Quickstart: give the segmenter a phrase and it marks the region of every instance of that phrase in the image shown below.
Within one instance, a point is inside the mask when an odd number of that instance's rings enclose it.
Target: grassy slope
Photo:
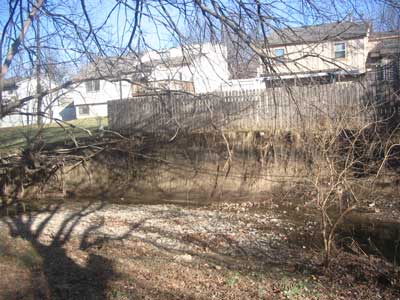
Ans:
[[[72,135],[76,138],[88,136],[89,134],[85,129],[92,131],[94,131],[98,129],[100,125],[107,126],[107,118],[89,118],[87,119],[75,120],[67,123],[72,125],[71,127],[64,123],[64,129],[55,123],[45,125],[42,136],[43,140],[48,143],[60,142],[71,139]],[[38,128],[35,126],[26,126],[22,127],[0,128],[0,154],[11,153],[23,148],[26,146],[30,138],[34,137],[38,132]]]

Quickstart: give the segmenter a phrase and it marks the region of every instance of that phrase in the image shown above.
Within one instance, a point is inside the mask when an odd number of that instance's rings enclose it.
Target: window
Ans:
[[[89,105],[83,105],[78,107],[79,109],[79,114],[82,115],[88,115],[89,113]]]
[[[283,48],[277,48],[279,49],[275,49],[274,52],[275,57],[283,57],[285,54],[285,49]]]
[[[170,59],[170,52],[168,51],[163,51],[159,53],[160,57],[162,61],[165,61]]]
[[[344,43],[335,43],[334,48],[334,57],[337,58],[345,58],[346,56],[346,44]]]
[[[278,63],[284,63],[286,61],[285,54],[285,49],[283,48],[276,48],[278,49],[274,49],[274,55],[276,59],[275,62]]]
[[[92,81],[87,81],[86,84],[86,91],[88,92],[92,92],[99,91],[100,89],[100,80],[90,80]]]

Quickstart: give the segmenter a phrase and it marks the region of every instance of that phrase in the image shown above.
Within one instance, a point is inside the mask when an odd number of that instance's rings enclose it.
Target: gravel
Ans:
[[[65,236],[82,238],[99,237],[106,239],[140,240],[158,247],[182,252],[201,251],[213,251],[224,255],[243,256],[249,255],[272,258],[274,254],[279,256],[278,249],[288,248],[280,246],[287,242],[287,237],[282,229],[292,226],[272,215],[264,214],[238,213],[221,210],[209,210],[201,208],[184,208],[173,205],[141,205],[129,206],[113,204],[103,205],[99,203],[95,203],[84,208],[72,205],[66,205],[59,207],[54,207],[49,211],[23,216],[19,219],[8,217],[0,220],[0,230],[6,230],[10,228],[27,231],[33,234],[38,233],[39,239],[43,242],[49,242],[56,238],[61,238]],[[17,224],[21,225],[18,229]]]

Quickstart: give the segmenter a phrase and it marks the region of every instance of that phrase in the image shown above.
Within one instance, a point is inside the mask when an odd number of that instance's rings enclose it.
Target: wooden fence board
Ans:
[[[399,99],[397,95],[390,85],[379,85],[366,82],[360,83],[352,82],[309,86],[277,87],[261,90],[237,91],[230,91],[204,95],[195,95],[171,93],[138,97],[108,102],[109,122],[110,129],[115,130],[133,131],[138,130],[155,132],[160,131],[174,131],[179,128],[190,130],[202,130],[216,127],[226,130],[260,130],[273,128],[285,130],[299,128],[313,128],[331,120],[342,121],[353,126],[362,126],[378,118],[392,114],[398,115]]]

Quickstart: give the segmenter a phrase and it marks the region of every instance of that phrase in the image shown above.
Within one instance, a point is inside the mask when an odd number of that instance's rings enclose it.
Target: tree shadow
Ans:
[[[70,239],[75,229],[83,218],[103,208],[104,204],[89,204],[76,212],[67,216],[62,220],[61,225],[55,228],[55,232],[51,237],[50,241],[46,241],[42,236],[46,228],[51,226],[52,221],[61,210],[61,204],[53,208],[48,208],[49,213],[43,220],[37,221],[34,214],[22,215],[17,215],[6,219],[5,222],[8,226],[10,233],[12,237],[19,237],[29,242],[43,260],[42,269],[47,283],[48,289],[38,288],[35,290],[34,299],[94,299],[99,300],[106,299],[106,292],[108,281],[116,276],[111,260],[102,256],[90,253],[87,259],[86,265],[82,266],[68,256],[65,245]],[[87,228],[80,237],[79,242],[79,249],[84,250],[99,244],[106,239],[109,240],[120,240],[126,238],[138,225],[136,224],[132,226],[123,234],[117,237],[108,238],[100,237],[91,238],[93,233],[104,225],[104,219],[99,222]]]

